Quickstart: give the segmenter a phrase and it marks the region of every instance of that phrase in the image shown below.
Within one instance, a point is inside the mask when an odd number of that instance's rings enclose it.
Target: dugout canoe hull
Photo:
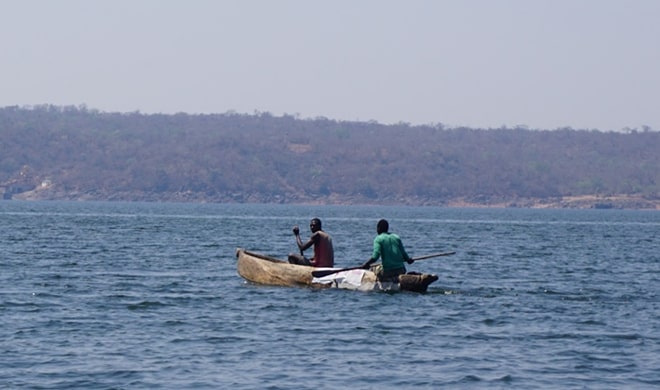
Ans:
[[[256,284],[278,286],[296,286],[320,288],[338,288],[363,291],[379,290],[384,291],[395,291],[400,290],[418,292],[425,292],[430,284],[439,278],[435,275],[426,274],[408,275],[400,275],[399,283],[383,282],[378,281],[375,273],[368,270],[359,269],[339,272],[320,278],[314,278],[311,271],[328,268],[318,268],[293,264],[270,256],[238,248],[236,252],[238,274],[247,281]]]

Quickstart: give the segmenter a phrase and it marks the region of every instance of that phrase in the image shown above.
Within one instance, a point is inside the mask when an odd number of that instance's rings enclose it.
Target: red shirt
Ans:
[[[332,237],[323,231],[319,230],[313,234],[312,238],[314,241],[314,254],[313,265],[316,267],[334,267],[334,253],[332,241]]]

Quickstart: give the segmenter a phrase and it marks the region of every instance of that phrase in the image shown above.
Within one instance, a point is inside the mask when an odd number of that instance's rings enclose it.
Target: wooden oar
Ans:
[[[336,273],[358,269],[362,269],[362,266],[353,267],[340,269],[330,270],[320,270],[312,271],[312,277],[322,277]],[[433,254],[412,258],[413,262],[414,261],[422,260],[436,257],[452,255],[457,253],[453,251],[451,252],[445,252]]]
[[[340,269],[332,270],[320,270],[312,271],[312,276],[315,277],[322,277],[336,273],[340,272],[353,270],[358,269],[363,269],[363,267],[361,266],[356,266],[358,267],[353,267]]]

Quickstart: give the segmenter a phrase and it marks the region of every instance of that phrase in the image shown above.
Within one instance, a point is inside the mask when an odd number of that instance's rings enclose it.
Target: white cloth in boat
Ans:
[[[334,284],[337,288],[358,289],[362,286],[362,280],[365,272],[368,272],[363,269],[355,269],[353,270],[343,271],[321,277],[315,277],[312,281],[313,283],[330,284]],[[319,270],[328,269],[328,270],[333,268],[316,268]]]

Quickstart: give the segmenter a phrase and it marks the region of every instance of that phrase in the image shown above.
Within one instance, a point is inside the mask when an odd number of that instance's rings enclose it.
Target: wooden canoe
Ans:
[[[363,291],[379,290],[386,291],[404,290],[418,292],[425,292],[430,284],[438,279],[437,275],[423,274],[409,274],[400,276],[399,283],[385,282],[378,281],[375,273],[365,269],[356,269],[339,272],[320,278],[314,278],[311,271],[330,268],[318,268],[293,264],[270,256],[237,248],[236,253],[238,274],[246,280],[257,284],[277,286],[303,286],[319,288],[338,288]]]

